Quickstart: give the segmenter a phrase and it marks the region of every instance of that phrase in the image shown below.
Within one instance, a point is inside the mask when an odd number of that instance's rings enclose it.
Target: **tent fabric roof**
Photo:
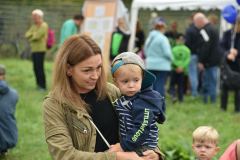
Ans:
[[[221,9],[225,6],[229,4],[233,4],[233,5],[237,6],[236,0],[134,0],[132,4],[132,8],[154,9],[161,10],[167,9],[176,10],[184,9],[191,10],[201,9],[205,10],[214,9]]]
[[[231,4],[239,8],[240,8],[237,3],[236,0],[133,0],[131,8],[131,24],[130,28],[132,33],[130,38],[129,47],[129,51],[133,51],[135,38],[136,25],[139,9],[148,9],[155,10],[153,9],[160,10],[170,9],[173,10],[178,10],[182,9],[187,10],[193,10],[200,9],[204,10],[215,9],[223,9],[226,5],[230,5]]]

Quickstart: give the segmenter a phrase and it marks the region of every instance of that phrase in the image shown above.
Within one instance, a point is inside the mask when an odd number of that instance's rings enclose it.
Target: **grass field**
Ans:
[[[238,138],[240,138],[240,129],[239,125],[240,119],[240,114],[233,113],[233,101],[231,96],[227,112],[222,112],[219,108],[219,102],[213,105],[209,104],[205,105],[199,100],[192,100],[191,97],[186,97],[185,102],[181,104],[171,104],[167,96],[167,120],[165,124],[160,126],[159,143],[161,147],[168,155],[168,160],[175,159],[173,155],[179,152],[178,154],[182,154],[183,159],[189,159],[189,155],[192,155],[191,146],[191,135],[193,130],[200,125],[212,125],[220,132],[220,144],[221,150],[217,157],[221,155],[229,143]],[[12,59],[0,59],[0,64],[4,64],[7,68],[7,80],[10,85],[18,91],[20,99],[17,105],[16,115],[19,132],[19,140],[16,148],[10,150],[6,157],[0,159],[3,160],[47,160],[51,159],[48,152],[44,137],[44,132],[42,118],[42,101],[47,92],[40,92],[36,89],[34,76],[33,75],[31,62],[26,60]],[[50,88],[52,66],[52,62],[46,62],[45,67],[47,75],[48,88]]]

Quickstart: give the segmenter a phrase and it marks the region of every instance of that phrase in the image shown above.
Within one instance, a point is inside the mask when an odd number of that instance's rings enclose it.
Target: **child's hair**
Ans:
[[[179,33],[176,35],[176,39],[180,39],[180,38],[184,39],[184,35],[181,33]]]
[[[140,67],[138,68],[142,71],[141,72],[143,78],[143,72],[142,68],[135,64],[126,64],[122,66],[126,66],[129,70],[135,70],[137,66],[138,67]],[[114,77],[112,78],[116,78],[119,74],[119,71],[121,71],[120,68],[121,70],[121,66],[116,72],[114,72],[112,76]]]
[[[193,141],[193,143],[197,141],[198,142],[203,142],[207,141],[213,143],[217,145],[218,143],[219,135],[216,129],[210,126],[201,126],[194,130],[194,131],[192,135]]]

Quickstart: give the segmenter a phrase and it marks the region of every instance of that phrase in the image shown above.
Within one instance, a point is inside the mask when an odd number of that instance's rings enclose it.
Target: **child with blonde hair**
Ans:
[[[163,123],[165,120],[164,109],[165,111],[165,101],[163,97],[156,91],[152,90],[152,85],[155,79],[154,75],[145,69],[144,63],[142,59],[136,54],[131,52],[125,52],[120,54],[113,60],[112,65],[112,71],[113,79],[116,85],[120,90],[122,96],[113,103],[116,108],[118,114],[119,120],[120,144],[115,145],[111,146],[110,151],[135,151],[139,156],[143,156],[143,151],[149,149],[151,150],[157,147],[158,141],[158,128],[156,123]]]
[[[212,158],[216,155],[220,148],[218,146],[219,135],[216,129],[210,126],[201,126],[194,130],[194,131],[192,135],[193,141],[192,147],[195,154],[197,160],[212,160]]]

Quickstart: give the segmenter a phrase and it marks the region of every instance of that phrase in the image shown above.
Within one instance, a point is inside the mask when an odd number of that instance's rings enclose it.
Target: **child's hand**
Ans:
[[[121,149],[120,143],[116,143],[116,144],[110,146],[110,149],[107,151],[112,152],[123,152],[122,147]]]
[[[159,155],[152,150],[148,150],[144,152],[143,153],[144,156],[142,158],[145,160],[159,160],[160,156],[159,158]]]
[[[198,68],[201,72],[202,71],[205,69],[203,64],[202,63],[198,63]]]
[[[179,67],[178,68],[177,67],[175,71],[178,73],[182,73],[183,72],[183,68]]]

